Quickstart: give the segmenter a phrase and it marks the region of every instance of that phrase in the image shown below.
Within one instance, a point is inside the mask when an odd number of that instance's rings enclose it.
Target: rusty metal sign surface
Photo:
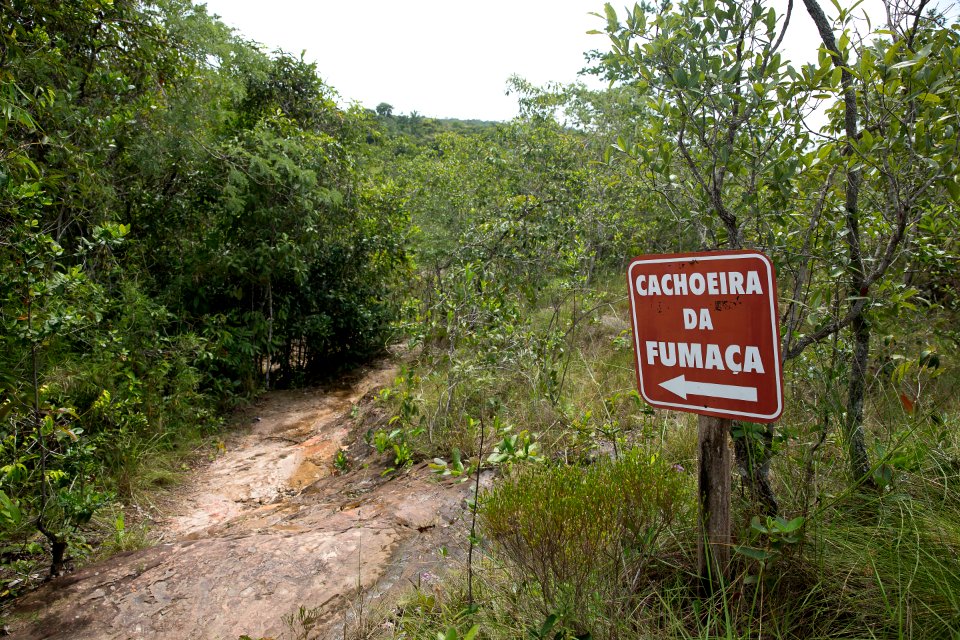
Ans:
[[[652,406],[725,418],[736,418],[757,422],[772,422],[779,418],[783,409],[783,398],[775,273],[771,261],[756,250],[640,256],[631,262],[627,271],[634,339],[634,349],[639,390],[642,397]]]

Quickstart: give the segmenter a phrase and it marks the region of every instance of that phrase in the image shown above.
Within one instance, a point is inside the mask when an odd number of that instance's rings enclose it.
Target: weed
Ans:
[[[387,469],[382,473],[387,474],[410,465],[414,459],[414,451],[410,440],[417,437],[423,431],[416,429],[408,432],[402,428],[396,428],[389,431],[380,428],[372,434],[371,442],[379,455],[391,451],[393,455],[393,466]]]
[[[472,465],[464,466],[460,449],[455,446],[451,452],[450,460],[449,462],[441,458],[436,458],[427,466],[436,474],[442,476],[448,476],[461,479],[466,480],[472,470]]]
[[[346,453],[342,448],[336,452],[333,464],[337,472],[341,474],[346,473],[351,468],[351,463]]]
[[[690,490],[684,476],[661,461],[635,449],[627,452],[617,461],[601,461],[587,468],[572,467],[520,468],[483,498],[481,527],[518,569],[535,580],[545,611],[564,611],[566,615],[583,619],[589,610],[604,611],[608,616],[620,613],[606,608],[608,603],[614,606],[637,587],[654,552],[664,543],[661,536],[675,519],[689,512]]]
[[[308,608],[301,605],[295,613],[286,614],[281,618],[283,623],[287,628],[290,634],[291,640],[307,640],[311,631],[322,618],[322,608],[318,607],[314,608]]]

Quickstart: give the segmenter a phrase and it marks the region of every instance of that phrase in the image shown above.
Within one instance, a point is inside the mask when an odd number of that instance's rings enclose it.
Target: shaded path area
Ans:
[[[28,639],[235,639],[243,635],[280,638],[289,627],[283,620],[304,607],[313,611],[310,638],[342,637],[345,620],[362,597],[369,601],[425,571],[438,572],[437,549],[458,537],[468,484],[448,485],[435,482],[423,466],[396,477],[381,477],[382,465],[373,460],[339,476],[332,463],[338,450],[349,447],[353,458],[366,448],[348,416],[353,406],[367,393],[392,381],[395,370],[384,365],[368,371],[352,385],[330,391],[302,390],[271,393],[250,417],[250,431],[230,437],[224,454],[199,473],[161,529],[161,543],[149,549],[119,555],[53,581],[20,601],[12,637]]]

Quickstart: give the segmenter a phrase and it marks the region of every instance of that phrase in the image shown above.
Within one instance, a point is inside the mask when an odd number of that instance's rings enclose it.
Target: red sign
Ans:
[[[656,407],[756,422],[773,422],[782,414],[783,404],[776,284],[773,266],[765,255],[751,250],[641,256],[632,261],[627,272],[629,286],[639,392],[646,401]]]

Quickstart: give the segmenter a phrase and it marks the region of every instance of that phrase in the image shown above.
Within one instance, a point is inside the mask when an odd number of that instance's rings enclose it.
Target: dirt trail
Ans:
[[[345,619],[359,601],[358,586],[367,602],[422,572],[438,572],[436,549],[457,537],[467,486],[435,483],[422,466],[395,478],[383,478],[378,463],[334,476],[333,458],[339,449],[351,445],[354,454],[364,447],[349,431],[348,413],[364,394],[391,381],[395,371],[383,365],[368,372],[355,384],[331,391],[312,390],[271,393],[250,418],[252,428],[229,439],[224,454],[200,472],[161,529],[161,544],[92,565],[59,579],[27,596],[19,605],[12,637],[28,639],[114,640],[143,639],[236,639],[241,635],[278,638],[291,631],[283,619],[304,607],[317,614],[309,638],[342,638]]]

